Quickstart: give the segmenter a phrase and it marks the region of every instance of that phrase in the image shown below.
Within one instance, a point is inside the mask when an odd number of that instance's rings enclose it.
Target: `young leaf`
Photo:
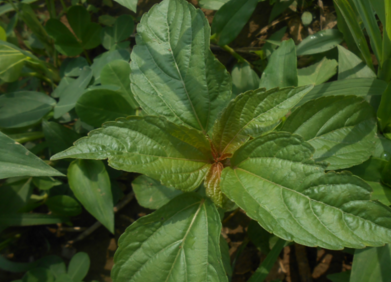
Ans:
[[[139,107],[130,88],[130,78],[129,78],[131,70],[130,69],[129,63],[123,60],[116,60],[110,62],[104,66],[101,72],[101,81],[102,85],[114,85],[120,87],[120,92],[122,96],[126,99],[131,106],[135,109]]]
[[[91,66],[94,78],[94,83],[95,85],[101,83],[101,73],[103,68],[109,63],[113,61],[119,60],[123,60],[124,61],[129,62],[130,54],[128,50],[121,49],[121,50],[108,51],[100,55],[93,60],[93,64]]]
[[[356,250],[354,254],[353,262],[350,281],[359,282],[373,281],[384,282],[391,280],[391,273],[389,270],[389,266],[391,263],[391,246],[389,245],[375,248],[368,248],[361,250]]]
[[[334,48],[343,41],[343,35],[338,30],[334,29],[326,29],[328,30],[323,30],[316,33],[305,38],[297,47],[296,51],[298,56],[306,55],[310,55],[324,52],[328,51]]]
[[[231,81],[228,73],[220,62],[215,58],[210,49],[210,31],[209,24],[202,11],[195,9],[193,5],[181,0],[166,0],[152,7],[148,13],[144,14],[137,28],[136,44],[131,55],[131,75],[132,91],[140,105],[147,114],[164,116],[172,122],[186,124],[205,133],[209,131],[220,112],[226,105],[231,98]]]
[[[375,114],[372,107],[361,98],[353,96],[340,96],[338,97],[323,97],[305,104],[294,111],[288,118],[280,130],[292,133],[298,134],[304,138],[309,144],[315,148],[315,153],[313,157],[316,161],[324,161],[329,164],[327,170],[344,169],[362,163],[372,155],[376,144],[376,134],[377,128]]]
[[[129,104],[125,99],[119,92],[106,89],[94,89],[86,92],[78,101],[76,105],[76,111],[78,115],[83,121],[92,126],[97,127],[101,126],[104,122],[116,120],[117,118],[124,117],[135,114],[135,111]]]
[[[56,101],[44,93],[29,91],[21,91],[19,92],[7,93],[0,96],[0,127],[5,128],[18,128],[33,125],[37,123],[47,114],[53,109],[56,104]]]
[[[330,60],[324,57],[321,61],[306,68],[298,69],[298,86],[313,84],[318,85],[324,83],[337,73],[337,69],[338,63],[334,60]]]
[[[283,41],[281,45],[271,56],[267,66],[262,75],[260,82],[260,88],[264,87],[267,90],[277,87],[297,86],[298,82],[297,71],[297,65],[296,48],[292,39],[286,40],[288,41]]]
[[[89,136],[78,140],[73,147],[52,157],[52,159],[72,158],[95,159],[109,159],[109,165],[116,169],[141,173],[160,181],[164,185],[186,191],[191,191],[197,188],[202,182],[211,165],[213,159],[210,149],[210,145],[205,136],[198,131],[187,127],[174,124],[161,117],[141,117],[131,116],[127,118],[121,118],[114,122],[107,122],[99,129],[90,132]]]
[[[46,141],[50,149],[52,154],[60,152],[67,149],[72,146],[75,141],[81,137],[80,135],[75,132],[75,131],[55,122],[51,122],[43,121],[42,126]]]
[[[222,46],[226,45],[233,41],[239,34],[250,18],[256,7],[258,3],[258,0],[230,0],[220,8],[214,16],[211,29],[212,29],[212,34],[216,34],[216,39],[218,44]]]
[[[137,200],[140,205],[147,208],[152,209],[158,209],[165,205],[171,200],[177,196],[184,193],[174,188],[163,186],[160,182],[148,177],[143,174],[135,179],[132,183],[133,190],[135,194]]]
[[[68,273],[73,280],[74,281],[80,281],[84,279],[87,274],[90,267],[90,259],[87,253],[83,252],[77,252],[72,258],[69,264],[68,269]]]
[[[24,147],[2,133],[0,131],[0,179],[12,177],[25,176],[64,176],[64,175],[48,165],[39,158],[30,152]]]
[[[160,209],[149,215],[141,218],[129,227],[120,238],[118,244],[119,246],[114,258],[114,266],[111,273],[113,282],[156,281],[171,281],[180,282],[185,281],[200,282],[209,281],[224,282],[228,281],[222,262],[219,243],[220,238],[221,224],[219,213],[211,201],[192,193],[179,196]]]
[[[343,247],[360,248],[367,246],[378,246],[391,242],[391,209],[377,202],[370,201],[371,187],[362,180],[348,173],[324,172],[324,165],[316,163],[310,159],[315,150],[299,136],[281,132],[276,132],[257,138],[249,142],[236,151],[231,161],[231,167],[223,169],[221,185],[222,191],[252,218],[258,221],[263,228],[286,240],[313,247],[317,246],[330,249],[342,249]]]
[[[291,110],[314,86],[304,86],[296,88],[291,87],[285,88],[275,88],[268,91],[261,89],[250,91],[240,95],[228,105],[215,125],[212,137],[214,147],[217,153],[221,156],[232,154],[238,148],[251,137],[257,137],[275,128],[279,123],[281,118]]]
[[[110,180],[104,165],[102,161],[86,160],[74,160],[68,168],[68,179],[70,187],[78,200],[79,200],[89,213],[90,213],[107,228],[110,232],[114,233],[114,220],[113,203]]]
[[[32,182],[35,186],[41,190],[48,190],[55,186],[63,185],[62,184],[62,182],[51,177],[34,177],[32,181]]]
[[[376,74],[359,58],[356,55],[340,45],[338,45],[338,80],[346,79],[359,78],[376,78]]]
[[[138,0],[113,0],[116,2],[127,8],[132,11],[136,13],[137,11],[137,6]]]
[[[373,64],[369,48],[366,39],[358,21],[357,16],[353,8],[349,2],[345,0],[334,0],[334,3],[338,8],[344,18],[352,36],[366,63],[373,71]]]
[[[258,88],[259,88],[259,78],[257,74],[251,67],[248,63],[237,63],[233,68],[231,75],[232,75],[232,91],[235,96],[250,90],[254,90]]]

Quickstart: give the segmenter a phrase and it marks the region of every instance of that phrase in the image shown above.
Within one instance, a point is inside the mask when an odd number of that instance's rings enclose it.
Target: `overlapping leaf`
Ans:
[[[347,168],[362,163],[370,157],[374,150],[376,142],[376,118],[372,107],[361,98],[353,96],[339,96],[334,97],[325,97],[306,103],[290,115],[280,130],[289,132],[301,135],[304,139],[315,148],[314,159],[318,161],[324,161],[330,164],[327,169],[333,170]]]
[[[268,91],[261,89],[247,92],[239,96],[228,105],[217,122],[213,130],[213,136],[212,138],[215,149],[220,155],[231,154],[239,147],[251,137],[256,137],[275,128],[279,123],[281,118],[291,110],[314,86],[304,86],[296,88],[291,87],[285,88],[275,88]]]
[[[179,0],[166,0],[155,6],[142,18],[137,30],[136,44],[131,55],[131,73],[132,91],[143,110],[148,114],[165,116],[171,121],[188,125],[206,133],[212,126],[220,111],[224,108],[231,97],[231,83],[229,75],[222,64],[215,58],[209,48],[210,34],[209,24],[201,10],[197,10],[189,3]]]
[[[224,282],[228,281],[222,262],[219,243],[220,238],[221,224],[219,213],[211,201],[201,198],[195,194],[186,194],[179,196],[157,211],[140,219],[129,227],[119,239],[119,247],[114,258],[114,266],[112,272],[113,282],[157,281],[161,281]]]
[[[378,246],[391,242],[391,209],[377,202],[370,201],[371,187],[362,180],[348,173],[324,172],[325,165],[316,163],[311,159],[314,149],[299,136],[281,132],[276,132],[257,138],[249,142],[236,151],[231,161],[232,168],[224,168],[222,175],[222,190],[229,198],[237,203],[252,218],[256,220],[267,230],[286,240],[290,240],[309,246],[318,246],[330,249],[340,249],[344,247],[359,248],[366,246]]]
[[[165,118],[153,117],[142,117],[130,116],[130,117],[112,122],[105,123],[102,128],[90,132],[89,136],[78,140],[73,147],[52,157],[52,159],[70,158],[89,159],[109,159],[109,165],[116,169],[141,173],[161,181],[164,185],[187,191],[193,190],[199,186],[204,178],[211,164],[212,158],[209,143],[205,136],[196,130],[169,122]]]

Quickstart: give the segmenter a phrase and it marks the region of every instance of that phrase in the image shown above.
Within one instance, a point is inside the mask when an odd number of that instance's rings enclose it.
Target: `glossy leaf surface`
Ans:
[[[214,281],[228,281],[222,262],[219,243],[221,227],[220,217],[216,208],[210,200],[201,198],[194,194],[185,194],[176,198],[160,209],[151,214],[140,219],[130,226],[119,239],[119,246],[114,258],[114,266],[112,272],[113,282],[158,281],[190,281],[195,282]]]
[[[326,97],[311,101],[298,108],[288,118],[280,130],[297,134],[301,136],[316,149],[313,158],[318,161],[322,161],[329,163],[328,170],[343,169],[362,163],[370,157],[375,149],[376,141],[376,132],[377,128],[375,115],[372,107],[361,98],[350,96],[344,97]]]
[[[203,134],[187,127],[174,124],[163,118],[155,117],[139,117],[131,116],[125,119],[120,119],[115,122],[104,123],[103,128],[92,131],[88,137],[78,140],[72,148],[53,156],[53,159],[68,158],[101,159],[109,158],[109,165],[116,169],[141,173],[161,181],[163,185],[187,191],[194,190],[200,185],[208,170],[212,159],[209,142]]]
[[[153,179],[144,175],[143,175],[136,178],[132,183],[132,187],[138,202],[141,206],[151,209],[158,209],[164,205],[177,196],[183,193],[183,192],[174,188],[164,186],[160,182]]]
[[[86,160],[74,160],[68,168],[68,179],[70,187],[78,200],[79,200],[86,209],[89,212],[111,232],[114,233],[114,223],[113,200],[111,190],[111,186],[109,176],[102,161]]]
[[[147,114],[164,116],[171,121],[178,123],[183,123],[202,131],[207,132],[212,126],[219,113],[231,98],[231,84],[230,77],[222,64],[217,60],[209,49],[210,41],[210,31],[209,24],[201,10],[197,10],[189,3],[179,0],[166,0],[152,7],[148,13],[144,14],[137,29],[136,45],[131,54],[131,73],[132,91],[140,105]]]
[[[78,115],[83,121],[92,126],[97,127],[101,126],[104,122],[117,120],[117,118],[124,117],[135,114],[135,111],[125,99],[119,92],[106,89],[94,89],[86,92],[78,101],[76,105],[76,111]]]
[[[231,161],[232,167],[224,168],[221,186],[223,192],[240,207],[245,210],[248,216],[258,221],[262,227],[281,238],[308,246],[318,246],[330,249],[340,249],[344,247],[359,248],[366,246],[378,246],[391,242],[391,209],[377,202],[370,201],[371,187],[362,180],[348,173],[324,172],[324,164],[315,163],[311,158],[315,150],[298,135],[292,135],[288,133],[279,132],[269,134],[255,139],[249,142],[236,151]]]
[[[324,57],[321,61],[305,68],[298,69],[298,86],[313,84],[318,85],[324,83],[337,73],[337,69],[338,63],[334,60],[330,60]]]
[[[25,147],[16,142],[4,134],[0,132],[0,179],[12,177],[23,176],[64,176],[62,174],[53,168],[48,165],[39,158],[32,153],[28,151]]]
[[[37,123],[48,113],[53,109],[56,104],[55,100],[43,93],[30,91],[21,91],[19,92],[7,93],[0,96],[0,127],[5,128],[15,128],[29,126]]]
[[[297,73],[297,65],[296,48],[292,39],[282,42],[281,46],[275,51],[273,53],[270,58],[267,66],[262,75],[260,82],[260,88],[265,88],[268,90],[272,88],[277,87],[297,86],[298,82]]]
[[[323,30],[316,33],[305,38],[297,47],[296,51],[298,56],[315,54],[325,52],[335,47],[342,42],[343,36],[338,30],[334,29],[326,29],[328,30]]]
[[[250,91],[238,96],[235,100],[231,101],[216,124],[213,130],[213,144],[217,152],[222,156],[226,154],[231,154],[250,138],[250,136],[255,137],[259,136],[275,128],[279,123],[281,118],[291,110],[312,88],[312,86],[304,86],[296,88],[291,87],[279,89],[275,88],[268,91],[261,89]]]
[[[258,3],[258,0],[230,0],[220,8],[214,16],[211,29],[211,33],[216,35],[217,43],[221,46],[227,45],[235,39],[243,28],[250,18]]]

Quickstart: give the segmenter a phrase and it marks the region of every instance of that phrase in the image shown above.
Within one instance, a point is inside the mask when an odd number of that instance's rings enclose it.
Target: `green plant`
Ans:
[[[114,169],[141,173],[159,181],[164,185],[188,192],[195,191],[203,182],[207,199],[194,193],[186,193],[175,198],[157,211],[133,224],[120,239],[112,275],[114,281],[185,279],[193,281],[227,281],[219,249],[220,217],[216,207],[230,209],[236,204],[268,231],[283,239],[310,246],[317,246],[333,249],[379,246],[390,242],[390,224],[391,210],[379,202],[370,200],[371,187],[363,180],[346,172],[325,172],[328,163],[330,169],[345,169],[361,163],[369,158],[376,143],[376,120],[374,110],[364,99],[352,96],[319,98],[301,106],[281,124],[283,118],[314,86],[272,88],[278,85],[286,86],[275,75],[282,75],[287,84],[297,84],[297,74],[291,82],[288,74],[277,74],[280,65],[275,61],[264,73],[261,82],[266,88],[245,92],[232,100],[230,78],[224,68],[212,55],[209,49],[209,26],[203,14],[188,3],[178,0],[165,0],[144,15],[138,27],[137,43],[131,55],[131,84],[135,98],[145,112],[144,116],[132,116],[108,123],[76,142],[74,146],[53,156],[52,160],[68,158],[107,160]],[[278,60],[278,55],[292,53],[292,42],[286,40],[271,58]],[[195,260],[186,260],[189,255]]]

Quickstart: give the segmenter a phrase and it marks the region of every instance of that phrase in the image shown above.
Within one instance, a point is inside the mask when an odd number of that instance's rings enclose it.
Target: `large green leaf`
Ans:
[[[114,222],[113,201],[110,180],[104,165],[102,161],[86,160],[74,160],[68,168],[68,177],[69,185],[77,199],[79,200],[86,209],[89,212],[111,232],[114,233]]]
[[[286,240],[313,247],[317,246],[330,249],[340,249],[344,247],[359,248],[366,246],[380,246],[391,241],[391,209],[375,201],[370,201],[371,187],[362,180],[348,173],[324,172],[325,165],[314,162],[311,158],[314,152],[313,147],[303,140],[300,136],[282,132],[276,132],[257,138],[244,145],[236,152],[231,160],[231,166],[223,170],[221,185],[222,191],[252,218],[258,221],[263,228]]]
[[[356,55],[340,45],[338,45],[338,79],[340,80],[344,79],[361,78],[376,78],[376,74],[359,58]]]
[[[86,92],[78,101],[76,105],[76,111],[78,115],[83,121],[92,126],[97,127],[101,126],[104,122],[116,120],[117,118],[124,117],[135,114],[135,111],[125,99],[119,92],[106,89],[94,89]]]
[[[59,172],[48,165],[36,156],[27,150],[27,149],[4,134],[0,132],[0,179],[12,177],[23,176],[65,176]]]
[[[326,83],[319,85],[315,86],[302,100],[299,104],[299,106],[309,101],[320,97],[333,96],[341,96],[354,95],[365,98],[368,102],[375,96],[379,97],[385,90],[387,86],[387,83],[381,80],[370,78],[360,78],[358,79],[348,79]]]
[[[315,148],[314,159],[318,161],[324,161],[330,164],[327,169],[331,170],[347,168],[362,163],[370,157],[375,149],[376,141],[377,124],[375,114],[372,107],[361,98],[353,96],[338,96],[334,97],[323,97],[305,104],[294,111],[288,118],[280,130],[289,132],[301,135],[304,139]]]
[[[273,53],[270,58],[267,66],[262,75],[260,82],[260,87],[264,87],[268,90],[272,88],[277,87],[297,86],[298,82],[297,71],[297,65],[296,48],[292,39],[282,42],[281,46],[275,51]]]
[[[135,194],[137,200],[140,205],[147,208],[152,209],[158,209],[164,205],[177,196],[183,193],[183,192],[174,188],[164,186],[160,182],[153,179],[144,175],[143,175],[136,178],[132,183],[133,190]]]
[[[220,216],[216,208],[210,200],[201,198],[195,194],[185,194],[176,198],[160,209],[151,214],[140,219],[130,226],[120,238],[118,244],[119,246],[114,258],[114,265],[111,276],[114,282],[157,281],[165,281],[180,282],[184,281],[201,282],[212,282],[228,281],[222,262],[219,243],[221,228]]]
[[[268,91],[261,89],[247,92],[239,96],[229,104],[222,114],[221,118],[217,121],[213,131],[213,136],[212,138],[215,151],[220,156],[232,154],[238,148],[251,137],[256,137],[274,129],[280,123],[280,119],[286,115],[314,86],[304,86],[296,88],[291,87],[279,89],[275,88]]]
[[[237,95],[245,92],[249,90],[254,90],[258,88],[259,86],[259,78],[257,74],[251,67],[248,63],[241,63],[239,62],[233,67],[231,75],[232,75],[232,89],[233,95]]]
[[[369,248],[362,250],[356,250],[354,256],[351,274],[350,279],[351,282],[370,282],[368,281],[384,282],[391,281],[391,272],[389,271],[389,267],[391,264],[391,249],[390,245],[374,248]]]
[[[243,28],[250,18],[256,7],[258,3],[258,0],[230,0],[220,8],[214,16],[211,29],[211,33],[216,35],[217,43],[221,46],[227,45],[235,39]]]
[[[360,26],[356,13],[349,1],[343,0],[334,0],[334,4],[337,6],[343,17],[358,48],[367,65],[373,70],[373,65],[371,56],[369,48],[365,37],[363,31]]]
[[[43,93],[30,91],[22,91],[18,92],[10,93],[0,95],[0,127],[5,128],[14,128],[23,127],[36,124],[47,114],[53,109],[57,102],[54,99]]]
[[[220,62],[215,58],[210,49],[210,31],[209,24],[202,11],[195,9],[193,5],[182,0],[165,0],[159,4],[152,7],[148,13],[144,14],[137,28],[136,44],[131,55],[131,75],[132,91],[143,110],[148,114],[165,116],[171,121],[178,123],[183,123],[202,131],[206,133],[211,128],[219,113],[226,105],[231,98],[231,81],[228,73]]]
[[[324,83],[337,73],[337,69],[338,63],[334,60],[330,60],[325,57],[317,63],[305,68],[298,69],[298,86],[313,84],[318,85]]]
[[[50,149],[52,154],[60,152],[67,149],[72,146],[75,141],[81,137],[80,135],[73,130],[66,127],[58,123],[54,122],[43,121],[42,126],[46,141]]]
[[[335,47],[343,41],[343,35],[336,29],[326,29],[328,30],[323,30],[316,33],[305,38],[297,47],[296,51],[298,56],[305,55],[310,55],[325,52]]]
[[[29,57],[24,54],[17,49],[19,48],[14,48],[13,45],[2,40],[0,40],[0,79],[6,82],[12,82],[18,79],[20,75],[25,62]]]
[[[109,165],[116,169],[141,173],[161,181],[163,185],[187,191],[195,190],[202,182],[213,160],[209,143],[205,136],[198,131],[187,127],[174,124],[161,117],[141,117],[132,116],[112,122],[107,122],[99,129],[90,132],[88,137],[78,140],[73,147],[52,157],[52,159],[72,158],[89,159],[109,159]]]
[[[116,60],[110,62],[102,68],[101,75],[101,81],[102,85],[114,85],[120,87],[120,93],[128,102],[134,109],[138,108],[138,104],[135,100],[134,96],[130,88],[130,78],[129,78],[131,70],[130,69],[129,63],[123,60]]]

